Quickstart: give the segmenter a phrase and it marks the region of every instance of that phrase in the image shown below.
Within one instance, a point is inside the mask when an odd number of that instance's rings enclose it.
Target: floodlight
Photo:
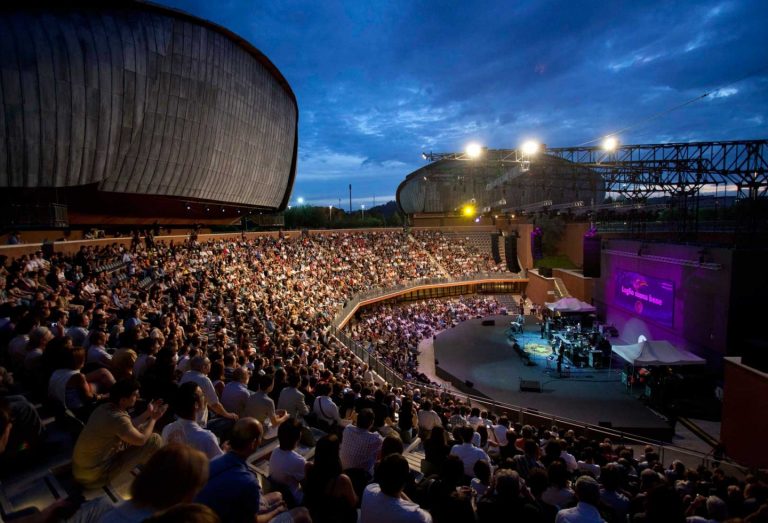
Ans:
[[[480,156],[482,152],[482,147],[478,144],[474,142],[467,145],[465,149],[465,152],[469,158],[476,158]]]
[[[522,144],[521,148],[523,153],[527,155],[532,155],[537,153],[539,149],[539,144],[532,140],[528,140]]]
[[[476,211],[474,206],[472,205],[464,205],[462,208],[462,214],[467,217],[471,217],[474,216]]]
[[[615,137],[611,136],[607,136],[602,143],[602,148],[607,151],[614,151],[618,146],[618,141]]]

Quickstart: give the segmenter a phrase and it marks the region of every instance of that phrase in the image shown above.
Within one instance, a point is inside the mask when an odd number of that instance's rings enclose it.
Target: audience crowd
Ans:
[[[1,264],[0,283],[0,449],[3,471],[16,470],[32,451],[45,449],[45,430],[30,399],[42,402],[76,433],[72,462],[74,481],[92,490],[134,475],[131,500],[114,507],[102,499],[86,502],[74,516],[78,521],[501,521],[684,521],[766,520],[766,484],[755,476],[739,482],[717,469],[692,470],[677,462],[665,468],[652,448],[636,458],[631,450],[606,440],[592,441],[563,430],[514,425],[504,414],[483,412],[455,396],[414,382],[394,388],[380,379],[333,335],[332,317],[356,292],[442,274],[432,256],[454,276],[491,268],[467,247],[446,250],[437,233],[417,233],[415,243],[403,232],[258,237],[253,240],[168,243],[149,237],[128,247],[82,248],[75,256],[35,254]],[[352,332],[379,356],[406,375],[416,376],[415,349],[420,339],[464,319],[499,311],[493,299],[464,298],[399,307],[385,305],[362,315]],[[279,441],[269,460],[270,493],[263,492],[247,460],[274,436]],[[411,471],[403,448],[418,435],[424,444],[423,475]],[[72,507],[57,503],[23,521],[55,521],[71,516]],[[320,427],[328,434],[316,442],[308,425]],[[314,446],[314,456],[307,462],[299,447]]]
[[[477,246],[469,236],[458,234],[445,235],[442,231],[423,229],[413,231],[413,237],[417,244],[425,251],[431,253],[434,258],[447,272],[451,277],[455,277],[484,272],[507,272],[506,265],[502,263],[497,263]]]
[[[350,327],[352,338],[360,343],[387,365],[409,380],[418,379],[429,383],[429,379],[418,371],[418,346],[421,340],[432,337],[441,331],[472,318],[481,318],[507,312],[493,297],[476,297],[472,296],[446,300],[430,299],[405,305],[381,304],[366,308],[360,315],[360,319]]]

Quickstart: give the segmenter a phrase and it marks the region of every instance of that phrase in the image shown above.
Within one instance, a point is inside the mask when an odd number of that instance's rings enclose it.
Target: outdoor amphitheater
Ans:
[[[270,59],[245,39],[215,23],[157,4],[125,0],[108,6],[83,2],[64,7],[46,3],[0,9],[2,243],[0,250],[0,521],[160,522],[599,521],[767,521],[768,465],[764,452],[768,401],[768,344],[761,330],[768,252],[765,248],[768,139],[551,148],[534,142],[517,149],[470,148],[463,152],[425,153],[426,166],[402,175],[396,191],[398,226],[373,227],[350,209],[319,207],[322,223],[290,227],[300,210],[289,206],[299,170],[299,105],[290,84]],[[734,196],[719,195],[725,186],[738,188]]]

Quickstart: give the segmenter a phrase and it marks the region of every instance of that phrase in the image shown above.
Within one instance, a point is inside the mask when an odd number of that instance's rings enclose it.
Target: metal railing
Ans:
[[[497,272],[484,272],[453,278],[421,278],[413,280],[387,288],[377,288],[357,293],[342,306],[332,322],[335,327],[340,327],[346,319],[350,317],[362,302],[376,298],[386,299],[390,295],[402,294],[406,292],[416,290],[422,287],[433,285],[458,285],[473,282],[481,283],[502,280],[513,282],[526,279],[523,273]]]

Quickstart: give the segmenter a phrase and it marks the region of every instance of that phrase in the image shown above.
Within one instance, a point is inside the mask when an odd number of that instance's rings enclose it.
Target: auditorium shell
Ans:
[[[56,203],[67,208],[71,222],[145,217],[171,221],[202,217],[215,211],[219,220],[248,210],[279,211],[287,206],[296,170],[298,114],[297,100],[286,80],[271,61],[248,42],[222,27],[177,10],[143,2],[125,0],[116,2],[16,2],[14,7],[0,7],[0,101],[3,121],[0,127],[0,189],[3,205],[27,210]]]
[[[554,205],[580,201],[587,205],[602,203],[605,196],[604,184],[599,174],[588,168],[556,157],[541,153],[524,163],[509,161],[510,151],[502,150],[485,150],[481,159],[439,159],[409,174],[399,185],[396,195],[398,206],[405,214],[451,214],[460,211],[463,206],[471,203],[479,213],[502,212],[512,213],[524,211],[527,207],[546,202]]]

